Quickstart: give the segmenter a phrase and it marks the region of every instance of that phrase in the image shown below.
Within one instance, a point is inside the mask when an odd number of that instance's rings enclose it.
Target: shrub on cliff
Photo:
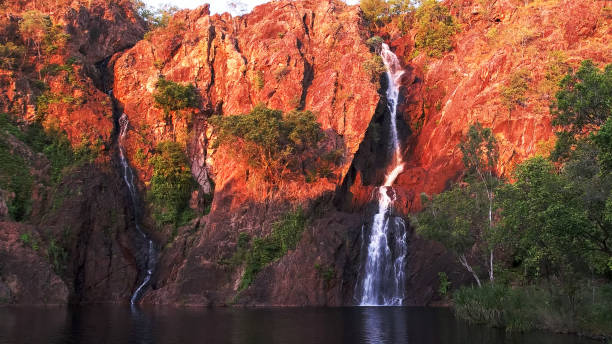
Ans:
[[[177,112],[184,109],[191,108],[195,108],[199,106],[199,101],[197,89],[193,84],[184,85],[165,79],[162,75],[156,83],[156,89],[153,95],[156,106],[164,110],[164,120],[168,121],[171,120],[171,112]]]
[[[528,84],[530,80],[531,76],[529,71],[525,69],[521,69],[513,73],[507,83],[501,89],[502,103],[511,111],[517,105],[521,106],[525,106],[527,99],[527,92],[529,89]]]
[[[416,50],[425,52],[428,56],[435,57],[439,57],[448,51],[452,50],[452,36],[459,30],[459,26],[447,8],[436,0],[424,0],[416,11],[415,16],[417,30],[415,40]]]
[[[192,176],[190,168],[182,147],[178,143],[170,141],[163,141],[158,144],[155,153],[149,161],[153,168],[153,175],[151,179],[148,195],[150,201],[153,209],[153,215],[156,221],[160,224],[171,224],[180,225],[188,221],[192,215],[189,206],[189,201],[196,184]]]
[[[380,75],[386,71],[386,68],[383,61],[382,57],[378,55],[372,55],[370,59],[365,61],[363,65],[364,70],[368,73],[372,81],[378,81]]]
[[[39,58],[41,58],[44,53],[48,55],[56,52],[60,48],[64,47],[70,37],[70,36],[63,31],[63,27],[60,25],[54,25],[48,15],[36,10],[31,10],[24,13],[19,23],[19,31],[28,45],[33,44]]]
[[[7,42],[6,44],[0,44],[0,68],[9,69],[16,69],[21,61],[25,53],[25,49],[22,45],[17,45],[11,42]]]
[[[215,116],[210,119],[217,135],[215,146],[223,146],[229,149],[241,160],[252,168],[251,172],[260,173],[267,182],[279,183],[292,173],[299,173],[304,174],[309,166],[315,165],[322,155],[318,147],[319,142],[323,139],[324,135],[313,113],[309,111],[294,111],[284,114],[280,111],[269,109],[262,105],[258,105],[249,114],[223,117]]]

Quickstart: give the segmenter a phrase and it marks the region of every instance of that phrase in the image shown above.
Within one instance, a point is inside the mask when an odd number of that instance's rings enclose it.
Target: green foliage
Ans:
[[[508,330],[513,331],[524,331],[532,329],[535,325],[535,307],[541,305],[542,301],[542,293],[527,289],[513,289],[503,285],[493,284],[487,284],[480,288],[461,288],[454,293],[454,309],[457,316],[472,323],[481,324],[486,324],[497,327],[504,327]]]
[[[383,61],[382,57],[379,55],[373,54],[370,59],[365,61],[363,65],[364,70],[369,74],[372,81],[377,81],[382,73],[386,72],[386,68]]]
[[[493,237],[493,231],[494,191],[499,183],[495,173],[498,157],[497,142],[490,128],[483,128],[480,123],[470,126],[466,136],[461,140],[459,147],[463,155],[463,160],[466,170],[464,183],[454,185],[448,190],[432,197],[422,195],[423,211],[417,215],[414,222],[418,233],[426,238],[438,241],[457,256],[462,265],[471,272],[476,281],[480,285],[479,278],[467,261],[467,257],[474,248],[481,244],[483,253],[488,251],[491,256],[494,248]],[[494,278],[490,258],[488,267],[490,279]]]
[[[171,112],[175,112],[188,108],[197,108],[199,105],[199,100],[197,88],[192,84],[184,86],[175,82],[166,79],[162,76],[158,80],[156,84],[156,89],[153,95],[157,107],[164,110],[165,120],[168,121],[171,119]]]
[[[439,241],[449,250],[459,256],[468,253],[475,244],[480,234],[482,219],[485,215],[474,210],[482,208],[474,204],[482,200],[472,197],[472,189],[468,186],[456,185],[450,189],[440,194],[429,197],[423,193],[422,197],[423,211],[418,214],[414,222],[417,230],[417,233],[427,239]]]
[[[70,95],[54,93],[46,89],[43,93],[36,98],[36,110],[35,110],[37,122],[43,122],[45,119],[51,104],[57,104],[61,103],[68,104],[77,104],[78,100],[74,98]]]
[[[13,152],[13,150],[9,143],[3,139],[3,135],[0,135],[0,189],[13,193],[14,197],[7,199],[7,204],[10,217],[16,221],[21,221],[26,219],[29,214],[31,207],[31,196],[33,179],[29,171],[29,168],[23,158]]]
[[[373,24],[378,25],[384,24],[388,19],[389,7],[388,3],[384,0],[360,0],[360,7],[362,11],[364,19]]]
[[[421,4],[416,11],[415,16],[416,26],[417,32],[415,38],[415,46],[417,50],[425,52],[429,57],[439,57],[452,49],[452,36],[459,31],[459,26],[447,8],[441,4],[436,0],[423,0]]]
[[[327,285],[328,287],[331,282],[336,276],[336,272],[333,266],[332,265],[328,265],[317,263],[315,263],[314,267],[317,272],[318,276],[322,278],[326,285]]]
[[[210,119],[217,135],[216,146],[224,146],[231,150],[238,158],[245,162],[257,172],[262,174],[266,180],[275,183],[279,182],[290,172],[304,171],[304,166],[312,164],[319,158],[316,154],[318,146],[324,135],[314,115],[308,111],[292,111],[284,115],[281,111],[269,109],[262,105],[258,105],[248,114],[223,117],[215,116]]]
[[[443,272],[438,272],[439,284],[438,291],[440,295],[445,296],[449,291],[452,284],[448,279],[447,273]]]
[[[26,247],[30,247],[33,251],[38,251],[39,247],[39,242],[36,236],[35,236],[29,232],[25,233],[20,234],[20,240],[23,246]]]
[[[560,91],[556,93],[556,98],[550,108],[553,115],[553,124],[559,129],[557,133],[558,139],[555,149],[552,155],[553,159],[558,160],[567,159],[572,149],[585,132],[593,131],[605,123],[612,113],[612,64],[607,65],[602,72],[589,60],[585,60],[576,73],[570,72],[562,79]]]
[[[0,44],[0,68],[11,69],[15,69],[17,68],[25,53],[25,47],[15,44],[11,42],[7,42],[6,44]]]
[[[196,184],[192,176],[188,161],[182,148],[178,143],[170,141],[162,141],[157,146],[156,151],[148,162],[153,166],[153,173],[150,184],[150,188],[148,195],[153,211],[153,216],[159,224],[172,224],[179,226],[189,221],[193,215],[189,207],[189,201]]]
[[[558,90],[562,79],[563,79],[570,69],[566,55],[561,51],[554,51],[549,54],[548,62],[546,66],[546,73],[543,80],[542,79],[538,87],[540,92],[547,98],[554,96]]]
[[[156,8],[149,6],[147,6],[145,2],[140,0],[132,0],[132,5],[135,10],[140,17],[146,22],[150,30],[154,29],[159,28],[167,27],[170,19],[179,9],[178,7],[172,5],[166,4],[160,6]]]
[[[502,103],[511,111],[516,105],[525,106],[526,104],[527,98],[526,94],[529,89],[528,85],[530,81],[530,72],[524,68],[513,73],[510,78],[507,84],[502,87],[501,90]]]
[[[592,140],[598,149],[599,151],[598,159],[602,169],[606,173],[612,172],[612,118],[608,118],[604,125],[600,129],[599,131],[592,136]]]
[[[489,284],[481,288],[461,288],[453,294],[455,312],[458,317],[473,323],[506,328],[507,331],[524,331],[534,329],[547,329],[566,332],[578,332],[601,336],[612,336],[612,317],[609,310],[612,305],[612,284],[594,284],[581,281],[580,285],[574,296],[570,297],[562,292],[556,285],[522,287],[511,287],[497,284],[493,285]]]
[[[72,64],[71,63],[67,63],[63,65],[53,64],[54,63],[46,65],[41,69],[41,73],[43,76],[48,75],[54,76],[59,74],[61,72],[74,73],[74,69]]]
[[[21,34],[28,43],[33,43],[40,59],[43,51],[47,55],[55,53],[60,48],[64,46],[71,36],[63,32],[63,27],[59,25],[53,25],[50,17],[37,10],[29,10],[23,14],[22,18],[19,23],[19,30]]]
[[[412,2],[408,0],[360,0],[360,7],[362,11],[364,19],[371,24],[379,27],[392,21],[396,21],[399,29],[404,33],[408,30],[411,23],[411,15],[414,10],[414,7]]]
[[[370,46],[371,51],[375,51],[375,50],[380,48],[382,44],[383,43],[384,43],[383,39],[379,36],[374,36],[365,41],[369,48]]]
[[[518,166],[514,174],[517,183],[505,185],[499,192],[502,202],[502,228],[500,241],[506,245],[515,248],[515,256],[521,260],[525,268],[525,272],[533,277],[548,276],[552,274],[571,275],[571,256],[578,253],[573,244],[573,239],[588,223],[576,196],[569,192],[564,192],[564,182],[560,176],[555,173],[553,165],[549,162],[540,157],[535,157]]]
[[[47,257],[49,261],[52,265],[55,272],[60,276],[66,269],[68,261],[68,254],[67,250],[53,239],[51,239],[47,248]]]
[[[294,250],[301,238],[302,234],[307,222],[303,209],[299,208],[295,210],[287,213],[277,222],[273,224],[272,232],[268,236],[261,238],[254,238],[250,247],[245,254],[245,268],[239,288],[240,291],[246,289],[253,281],[258,272],[271,263],[281,258],[290,250]],[[243,245],[248,241],[243,238]],[[238,249],[240,249],[240,236],[239,241]]]
[[[496,179],[495,170],[499,156],[496,139],[491,129],[482,127],[478,122],[469,128],[466,136],[460,141],[459,148],[462,153],[462,160],[465,167],[470,178],[478,179],[488,185],[494,184]]]

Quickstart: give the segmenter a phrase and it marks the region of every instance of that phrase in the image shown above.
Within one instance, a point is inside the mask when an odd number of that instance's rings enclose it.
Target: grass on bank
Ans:
[[[472,323],[505,328],[509,331],[525,331],[535,329],[543,329],[561,332],[586,333],[599,336],[612,337],[612,284],[599,284],[588,281],[582,281],[576,288],[573,294],[569,295],[558,286],[553,284],[548,285],[512,287],[500,284],[486,284],[481,288],[465,287],[461,288],[454,293],[454,309],[457,316]]]

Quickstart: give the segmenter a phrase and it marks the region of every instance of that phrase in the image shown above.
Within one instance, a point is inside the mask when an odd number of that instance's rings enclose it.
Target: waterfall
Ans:
[[[387,104],[390,116],[390,130],[391,148],[393,157],[391,170],[386,174],[384,184],[377,189],[378,205],[378,212],[374,215],[367,242],[365,228],[362,228],[362,241],[367,243],[367,256],[362,269],[362,280],[358,283],[360,300],[360,306],[401,306],[404,299],[405,280],[404,271],[407,252],[406,235],[406,227],[402,218],[391,215],[392,206],[395,200],[395,193],[392,187],[395,180],[403,170],[404,166],[401,155],[401,149],[397,127],[397,110],[399,95],[400,79],[404,72],[396,55],[390,50],[388,45],[383,43],[381,53],[386,69],[386,75],[388,80],[387,99]]]
[[[145,256],[145,275],[142,282],[133,293],[130,302],[133,305],[137,304],[146,289],[149,285],[156,265],[156,260],[157,252],[153,240],[147,236],[140,226],[140,219],[138,207],[137,190],[134,184],[134,173],[130,166],[126,156],[124,142],[129,126],[129,119],[124,112],[119,119],[120,132],[119,135],[119,151],[120,161],[122,168],[124,182],[128,188],[131,203],[134,215],[134,219],[135,227],[138,233],[147,244],[147,248]]]

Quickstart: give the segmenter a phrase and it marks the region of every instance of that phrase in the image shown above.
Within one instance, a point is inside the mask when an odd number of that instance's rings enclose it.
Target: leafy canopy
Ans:
[[[165,120],[170,120],[170,113],[189,108],[195,108],[199,106],[199,101],[197,89],[193,84],[185,85],[185,86],[175,82],[166,79],[162,76],[158,80],[156,84],[156,89],[153,95],[157,107],[164,110]]]
[[[324,135],[313,113],[309,111],[292,111],[284,115],[282,111],[269,109],[262,105],[258,105],[249,114],[223,117],[214,115],[210,120],[214,127],[217,135],[216,145],[227,147],[256,171],[261,171],[269,181],[277,181],[290,172],[304,172],[304,165],[318,160],[317,150],[319,142],[323,139]]]
[[[154,212],[154,216],[158,223],[179,225],[189,220],[191,215],[188,206],[192,191],[194,190],[196,183],[192,176],[190,168],[182,147],[178,143],[171,141],[164,141],[157,144],[156,152],[149,161],[153,168],[153,175],[151,179],[151,186],[149,192],[149,196]]]
[[[459,30],[459,26],[447,8],[436,0],[423,0],[417,9],[415,15],[415,23],[417,31],[415,39],[415,45],[417,49],[424,52],[431,57],[439,57],[452,49],[452,36]]]
[[[553,159],[558,160],[568,158],[578,139],[587,133],[595,130],[604,124],[607,119],[612,115],[612,64],[607,65],[602,72],[589,60],[585,60],[576,73],[570,72],[561,81],[561,89],[557,92],[555,100],[551,106],[551,111],[553,115],[553,124],[559,128],[555,150],[552,155]]]

